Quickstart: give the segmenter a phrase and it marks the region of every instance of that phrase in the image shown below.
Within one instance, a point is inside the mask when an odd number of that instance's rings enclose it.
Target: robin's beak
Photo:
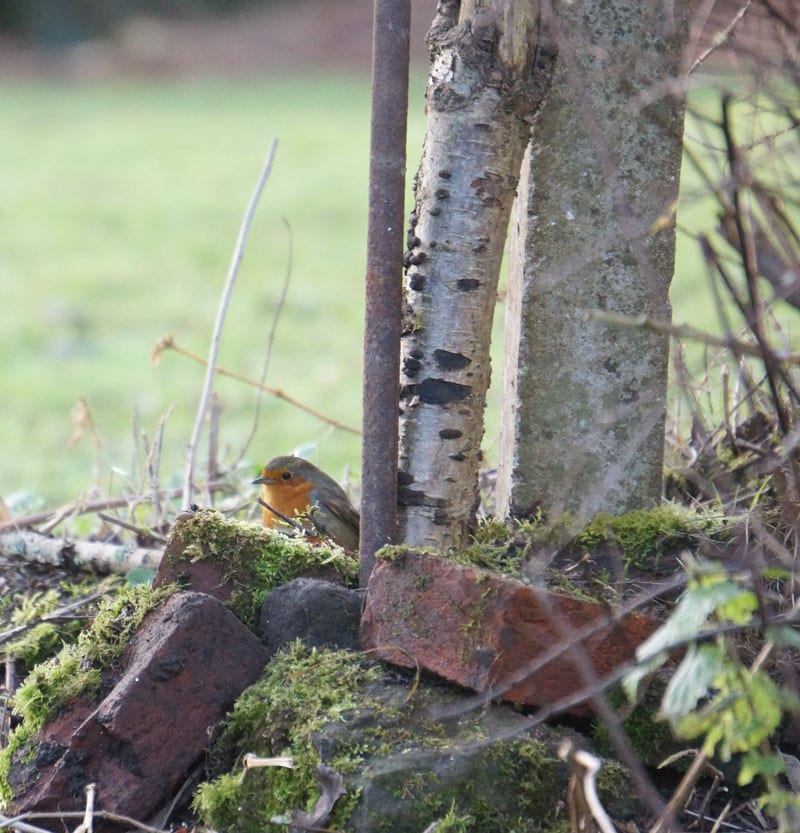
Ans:
[[[262,475],[261,477],[254,479],[251,483],[255,485],[265,484],[273,482],[271,479]]]

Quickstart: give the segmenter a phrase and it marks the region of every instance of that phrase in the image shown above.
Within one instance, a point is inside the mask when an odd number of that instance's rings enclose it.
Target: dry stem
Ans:
[[[214,325],[207,364],[207,370],[192,434],[187,449],[186,457],[187,461],[183,492],[183,506],[187,509],[191,504],[194,482],[195,456],[203,424],[211,396],[222,329],[233,288],[238,271],[247,237],[259,199],[270,173],[277,146],[277,140],[273,140],[268,156],[242,222]]]

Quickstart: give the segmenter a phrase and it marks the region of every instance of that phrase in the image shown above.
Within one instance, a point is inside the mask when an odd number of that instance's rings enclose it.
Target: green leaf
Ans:
[[[730,601],[743,591],[732,582],[723,579],[712,583],[707,575],[702,585],[697,584],[689,588],[682,596],[669,619],[636,649],[637,664],[622,680],[623,689],[630,701],[635,700],[637,688],[641,679],[668,659],[669,649],[693,639],[703,632],[711,614],[719,605]]]
[[[779,645],[790,647],[800,647],[800,630],[790,625],[769,626],[766,631],[766,638],[771,641]]]
[[[135,568],[127,572],[125,576],[125,581],[128,586],[133,586],[142,584],[147,585],[151,585],[155,575],[155,571],[147,568],[143,568]]]
[[[740,588],[738,594],[729,600],[719,605],[717,609],[717,614],[720,619],[724,621],[728,621],[738,625],[744,625],[749,623],[753,618],[752,614],[758,609],[758,601],[756,596],[752,591],[746,590]]]
[[[698,646],[691,646],[672,677],[663,696],[659,716],[667,719],[674,723],[694,710],[701,699],[706,697],[715,680],[723,671],[726,655],[722,647],[714,643]]]
[[[785,772],[785,765],[778,753],[765,755],[754,749],[750,749],[741,757],[738,779],[738,785],[743,786],[749,785],[756,776],[774,776]]]

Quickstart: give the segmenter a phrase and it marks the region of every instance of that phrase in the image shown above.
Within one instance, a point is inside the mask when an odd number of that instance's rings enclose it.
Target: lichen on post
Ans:
[[[552,523],[569,511],[577,529],[599,511],[615,514],[655,505],[661,500],[668,347],[668,336],[640,328],[618,328],[602,321],[602,312],[670,320],[668,293],[673,271],[675,246],[674,212],[680,178],[685,84],[681,79],[688,28],[689,3],[660,4],[592,0],[578,4],[557,2],[551,28],[559,50],[555,73],[525,160],[511,228],[502,422],[497,492],[497,514],[523,517],[541,512]]]

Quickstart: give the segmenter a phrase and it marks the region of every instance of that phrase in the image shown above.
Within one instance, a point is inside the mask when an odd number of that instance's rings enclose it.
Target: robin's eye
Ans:
[[[282,479],[286,481],[287,480],[291,479],[292,475],[290,471],[284,471],[281,476]]]

